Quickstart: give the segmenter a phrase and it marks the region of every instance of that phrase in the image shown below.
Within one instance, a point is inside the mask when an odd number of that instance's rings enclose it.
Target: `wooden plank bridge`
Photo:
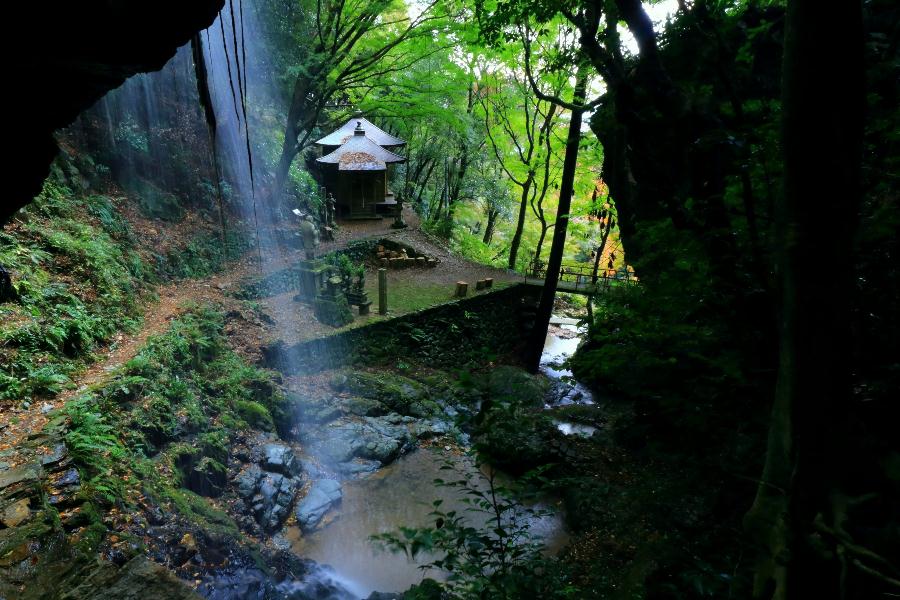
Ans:
[[[593,274],[593,265],[577,264],[562,264],[557,283],[557,292],[572,293],[586,295],[593,295],[607,291],[612,287],[636,284],[638,280],[633,273],[624,268],[620,269],[599,269],[596,278]],[[525,276],[525,284],[544,287],[546,280],[546,264],[537,267],[533,266]]]

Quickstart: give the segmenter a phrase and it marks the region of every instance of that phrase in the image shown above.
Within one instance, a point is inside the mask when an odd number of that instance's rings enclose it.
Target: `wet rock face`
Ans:
[[[330,479],[320,479],[313,483],[307,495],[298,505],[295,511],[298,524],[304,532],[314,529],[319,522],[324,516],[330,507],[340,501],[342,497],[341,485],[338,481]]]
[[[301,472],[301,466],[294,452],[288,445],[272,443],[264,445],[263,452],[263,466],[266,470],[280,473],[289,477],[298,476]]]
[[[251,562],[241,563],[222,570],[204,579],[197,591],[208,600],[357,600],[357,597],[348,592],[336,579],[334,572],[328,567],[316,564],[312,561],[300,558],[288,551],[280,551],[267,557],[267,565],[272,569],[267,574]]]
[[[259,463],[249,467],[236,478],[237,492],[248,512],[252,514],[256,522],[264,530],[270,532],[277,531],[288,516],[296,495],[302,484],[302,467],[292,448],[284,444],[268,443],[263,445],[259,453]]]
[[[5,138],[9,147],[17,149],[10,157],[5,198],[0,205],[0,223],[4,222],[19,208],[29,202],[39,191],[58,149],[53,137],[54,130],[67,126],[81,112],[133,74],[160,69],[179,47],[188,42],[193,34],[209,26],[224,4],[223,0],[195,0],[115,1],[88,0],[83,2],[35,3],[22,3],[16,6],[16,27],[9,28],[4,40],[9,50],[23,53],[22,59],[10,62],[6,75],[8,88],[17,91],[7,99],[16,118],[6,122]]]
[[[355,458],[367,459],[377,461],[383,465],[391,462],[404,453],[412,449],[414,440],[408,424],[413,423],[415,419],[394,414],[378,417],[342,418],[312,433],[310,438],[312,453],[331,465],[339,465],[350,461]]]
[[[120,570],[108,563],[99,565],[73,589],[67,590],[60,596],[60,600],[144,600],[148,598],[164,598],[172,600],[201,600],[199,596],[168,570],[139,555],[125,564]]]

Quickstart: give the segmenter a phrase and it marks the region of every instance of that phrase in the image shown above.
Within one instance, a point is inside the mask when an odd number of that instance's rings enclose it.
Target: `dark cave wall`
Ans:
[[[225,0],[88,0],[17,3],[13,16],[9,14],[2,44],[9,76],[5,84],[7,104],[6,147],[11,156],[6,178],[6,191],[0,204],[0,223],[6,222],[18,209],[30,202],[40,189],[58,149],[53,132],[66,126],[107,92],[119,86],[132,74],[160,69],[195,33],[211,25]]]

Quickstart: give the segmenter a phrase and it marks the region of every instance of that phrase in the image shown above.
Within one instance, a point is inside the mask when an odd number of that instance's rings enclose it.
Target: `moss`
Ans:
[[[337,388],[347,390],[359,396],[376,400],[392,411],[405,415],[422,416],[431,416],[437,407],[429,398],[427,390],[419,383],[403,376],[385,372],[377,373],[359,371],[347,374],[340,382],[336,382]]]
[[[211,534],[215,537],[228,537],[236,540],[242,537],[235,522],[224,512],[214,507],[204,498],[188,490],[171,488],[163,485],[157,492],[157,499],[169,504],[173,508],[183,517],[200,529]]]
[[[274,430],[274,423],[271,415],[266,407],[259,403],[252,401],[238,400],[235,404],[236,413],[250,426],[268,431]]]

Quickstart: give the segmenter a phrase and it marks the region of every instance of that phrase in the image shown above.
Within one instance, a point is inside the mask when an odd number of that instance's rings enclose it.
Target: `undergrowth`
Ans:
[[[141,352],[101,387],[68,404],[65,411],[71,423],[65,439],[94,502],[100,505],[122,504],[128,507],[134,500],[123,482],[134,481],[142,493],[205,529],[222,533],[237,532],[229,518],[210,506],[196,494],[215,496],[222,491],[229,444],[236,432],[250,427],[288,429],[290,420],[286,398],[277,387],[272,374],[251,366],[226,345],[223,313],[208,307],[194,307],[174,321],[167,333],[151,338]],[[243,408],[253,404],[257,413],[250,419]]]
[[[134,240],[128,224],[113,208],[108,198],[101,196],[75,197],[68,188],[48,179],[42,192],[31,206],[18,213],[14,228],[0,232],[0,263],[13,274],[14,297],[0,304],[0,358],[0,398],[27,400],[56,394],[70,381],[70,377],[88,360],[92,351],[119,330],[134,330],[140,322],[140,299],[149,293],[151,279],[134,247]]]

